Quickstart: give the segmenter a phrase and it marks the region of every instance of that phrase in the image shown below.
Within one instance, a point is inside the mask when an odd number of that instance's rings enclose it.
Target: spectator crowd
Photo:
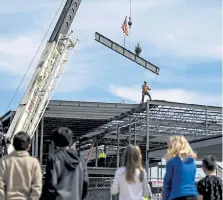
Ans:
[[[39,161],[35,158],[29,155],[29,151],[31,146],[31,140],[28,134],[20,132],[15,135],[13,141],[14,151],[10,154],[2,157],[0,161],[0,200],[77,200],[81,200],[87,197],[89,180],[87,170],[87,165],[84,157],[71,147],[73,143],[73,134],[71,130],[65,127],[61,127],[53,131],[52,136],[52,140],[55,145],[55,150],[48,157],[44,184],[41,167]],[[206,176],[195,185],[196,169],[195,163],[197,156],[184,136],[174,136],[169,139],[167,151],[165,157],[166,161],[166,171],[163,184],[162,197],[163,200],[222,200],[222,180],[216,174],[217,161],[214,156],[209,155],[204,158],[202,162],[203,170]],[[143,168],[141,151],[138,146],[129,144],[125,149],[123,155],[122,166],[116,170],[114,180],[111,186],[111,195],[119,194],[119,200],[145,200],[152,199],[153,195],[148,180],[147,170]]]

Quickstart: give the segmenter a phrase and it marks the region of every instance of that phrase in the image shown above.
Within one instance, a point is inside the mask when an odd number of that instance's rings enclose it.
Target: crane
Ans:
[[[55,88],[63,74],[65,66],[71,54],[71,51],[75,46],[78,40],[74,41],[72,36],[72,32],[73,31],[69,32],[70,27],[82,0],[67,0],[62,11],[54,29],[51,35],[41,56],[37,66],[33,75],[29,83],[25,93],[17,109],[15,115],[5,136],[6,146],[6,153],[9,154],[14,150],[12,144],[13,139],[14,135],[20,131],[27,132],[31,138],[32,138],[39,123],[43,115],[55,89]]]

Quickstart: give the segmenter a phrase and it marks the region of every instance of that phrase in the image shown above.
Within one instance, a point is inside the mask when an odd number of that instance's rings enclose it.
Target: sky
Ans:
[[[130,5],[129,0],[82,0],[81,4],[72,25],[74,36],[80,40],[66,68],[65,73],[54,94],[52,99],[64,100],[110,102],[139,103],[141,98],[141,86],[145,79],[152,88],[151,94],[153,99],[196,104],[221,106],[222,100],[222,67],[221,18],[221,0],[215,0],[139,0],[132,0],[132,26],[130,37],[126,38],[126,47],[133,51],[138,41],[142,47],[142,57],[160,68],[160,76],[156,75],[98,43],[94,39],[94,33],[98,32],[123,46],[124,38],[121,27],[125,17],[130,15]],[[0,88],[1,97],[0,115],[5,113],[14,93],[40,44],[62,0],[43,0],[33,1],[25,0],[15,1],[12,5],[11,1],[2,0],[0,4]],[[9,109],[15,110],[30,80],[33,71],[56,22],[56,20],[47,35],[27,75]]]

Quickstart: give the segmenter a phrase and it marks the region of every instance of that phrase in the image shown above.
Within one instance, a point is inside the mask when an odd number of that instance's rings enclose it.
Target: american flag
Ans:
[[[122,28],[123,32],[127,37],[128,35],[128,27],[127,20],[127,16],[126,16],[123,24],[121,28]]]

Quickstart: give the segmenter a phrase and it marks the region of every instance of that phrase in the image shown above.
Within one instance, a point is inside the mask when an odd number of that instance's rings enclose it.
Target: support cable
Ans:
[[[150,88],[152,89],[152,87],[154,84],[157,78],[157,75],[156,75]]]
[[[51,28],[51,27],[57,16],[65,0],[63,0],[58,9],[47,30],[42,40],[41,41],[40,45],[38,46],[37,50],[34,55],[34,56],[31,61],[31,62],[25,72],[16,90],[15,91],[15,92],[12,97],[12,98],[9,103],[5,112],[6,113],[11,105],[15,97],[23,82],[27,74],[30,69],[32,64],[33,64],[35,57],[36,59],[37,54],[39,51],[48,33]]]
[[[132,7],[131,2],[132,4],[131,0],[130,1],[130,11],[129,24],[129,49],[130,51],[131,38],[130,39],[131,34],[131,30],[132,20],[131,22],[132,18]],[[131,23],[131,24],[130,25],[130,23]]]

